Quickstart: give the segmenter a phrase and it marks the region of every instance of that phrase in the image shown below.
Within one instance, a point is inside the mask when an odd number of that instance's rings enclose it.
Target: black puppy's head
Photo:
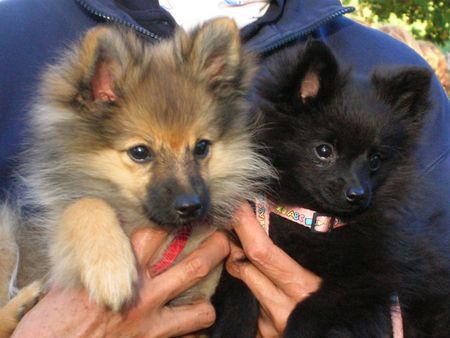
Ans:
[[[362,212],[376,199],[401,199],[405,189],[412,180],[411,159],[428,106],[428,97],[431,75],[428,70],[416,67],[404,67],[397,69],[375,70],[369,78],[360,77],[349,70],[342,70],[332,52],[323,42],[309,40],[304,47],[296,47],[275,57],[260,82],[258,90],[258,102],[265,124],[261,137],[280,176],[275,188],[282,202],[306,206],[321,212],[339,215],[349,215]]]

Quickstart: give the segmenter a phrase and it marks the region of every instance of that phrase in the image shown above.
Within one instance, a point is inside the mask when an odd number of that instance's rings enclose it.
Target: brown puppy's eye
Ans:
[[[147,146],[143,145],[139,145],[134,147],[133,147],[128,150],[128,154],[133,161],[140,163],[144,163],[149,161],[153,158],[151,152]]]
[[[333,149],[331,145],[327,144],[321,144],[315,148],[315,152],[317,157],[322,160],[326,160],[327,159],[333,155]]]
[[[372,171],[376,171],[380,168],[381,164],[381,156],[378,154],[376,153],[372,155],[371,156],[369,159],[369,169]]]
[[[208,155],[211,142],[207,140],[201,140],[199,141],[198,141],[194,149],[194,155],[199,158],[204,158]]]

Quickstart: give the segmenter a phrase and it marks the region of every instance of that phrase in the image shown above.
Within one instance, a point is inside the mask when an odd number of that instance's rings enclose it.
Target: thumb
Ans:
[[[156,253],[163,243],[167,236],[167,232],[162,229],[152,228],[143,228],[137,230],[132,236],[131,240],[133,248],[136,258],[139,270],[144,270],[149,262]]]

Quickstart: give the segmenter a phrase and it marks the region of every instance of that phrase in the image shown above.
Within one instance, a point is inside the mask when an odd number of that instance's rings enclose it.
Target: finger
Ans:
[[[58,336],[58,332],[71,332],[74,337],[100,337],[99,332],[108,319],[109,314],[104,308],[90,301],[89,296],[84,290],[78,290],[71,288],[52,287],[42,300],[33,307],[18,324],[16,329],[11,337],[20,337],[25,338],[44,337],[48,336],[50,332],[54,333],[53,336]],[[60,316],[63,312],[64,316]]]
[[[283,292],[255,266],[249,263],[241,262],[234,262],[227,260],[226,267],[231,275],[242,280],[249,288],[258,301],[261,307],[273,322],[277,321],[281,327],[282,326],[297,303],[297,300],[292,299]]]
[[[274,324],[268,316],[264,314],[264,311],[260,311],[262,312],[258,318],[258,334],[260,337],[267,338],[277,338],[281,336],[284,329],[280,331],[276,328]]]
[[[163,244],[165,239],[167,236],[167,232],[162,229],[156,228],[141,228],[136,231],[132,236],[131,240],[132,244],[135,254],[138,265],[141,270],[145,268],[152,257],[157,251],[159,247]]]
[[[235,221],[233,226],[241,241],[245,253],[249,260],[253,263],[281,289],[290,294],[300,291],[299,287],[308,294],[315,291],[320,287],[321,279],[310,271],[302,267],[272,242],[256,219],[250,206],[246,202],[238,211],[235,216]]]
[[[248,260],[243,250],[234,243],[232,242],[230,242],[230,253],[228,259],[226,260],[231,262],[229,263],[237,263],[248,262]]]
[[[238,235],[244,250],[248,254],[252,254],[257,260],[261,254],[258,255],[259,252],[265,252],[274,245],[270,238],[267,235],[255,217],[253,210],[250,207],[248,203],[244,203],[238,210],[235,215],[232,225],[237,234]],[[265,256],[264,261],[268,259]]]
[[[216,317],[214,307],[209,303],[199,303],[187,306],[169,307],[162,308],[160,324],[156,329],[156,331],[161,333],[157,336],[167,337],[182,336],[211,326],[214,322]],[[153,329],[150,337],[154,337],[154,333]]]
[[[151,294],[154,289],[159,290],[159,293],[153,297],[153,301],[161,304],[165,304],[172,299],[184,291],[195,285],[198,281],[207,276],[212,269],[220,264],[229,253],[230,249],[228,240],[225,234],[217,232],[212,235],[194,251],[180,262],[170,268],[161,274],[155,277],[149,286],[151,289],[147,291]]]

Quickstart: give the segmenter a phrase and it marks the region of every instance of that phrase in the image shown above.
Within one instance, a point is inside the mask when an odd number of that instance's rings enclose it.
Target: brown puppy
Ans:
[[[187,244],[178,259],[190,252],[215,229],[226,226],[239,203],[261,189],[264,179],[273,175],[269,165],[256,151],[245,96],[253,71],[251,59],[241,48],[239,30],[230,19],[216,19],[188,34],[181,30],[171,39],[152,46],[131,32],[114,28],[98,27],[88,32],[83,41],[66,53],[58,64],[50,67],[43,77],[41,93],[30,116],[32,136],[27,149],[22,155],[21,182],[25,197],[17,204],[22,207],[19,213],[3,212],[9,216],[0,218],[1,229],[10,229],[5,245],[10,248],[9,267],[19,259],[17,283],[20,287],[42,278],[63,286],[87,288],[93,300],[118,310],[133,297],[133,283],[136,278],[135,259],[128,238],[137,227],[162,225],[173,232],[168,244],[182,228],[190,234]],[[211,280],[176,302],[189,302],[194,297],[210,297],[217,281]],[[8,283],[14,274],[10,268],[2,272],[1,281]],[[20,258],[16,256],[16,241]],[[215,271],[215,279],[221,271]]]

